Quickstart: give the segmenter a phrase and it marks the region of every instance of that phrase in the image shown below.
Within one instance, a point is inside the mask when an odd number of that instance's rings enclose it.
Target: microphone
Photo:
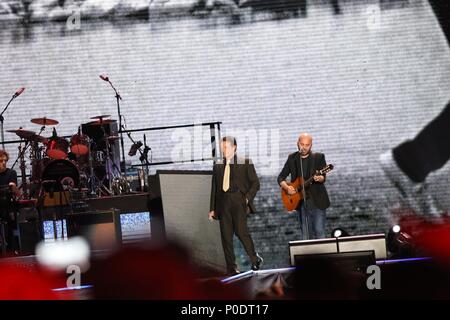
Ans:
[[[109,82],[109,80],[108,76],[104,75],[100,75],[100,78],[104,81]]]
[[[13,98],[15,98],[22,94],[25,90],[25,87],[21,87],[20,89],[16,91],[16,92],[13,96]]]
[[[130,156],[132,156],[136,155],[138,149],[143,145],[141,141],[137,141],[139,142],[133,144],[130,149],[128,155]]]

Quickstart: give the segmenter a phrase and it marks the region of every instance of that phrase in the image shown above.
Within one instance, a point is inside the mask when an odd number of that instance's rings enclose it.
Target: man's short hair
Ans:
[[[4,157],[5,155],[7,161],[8,159],[9,161],[9,155],[5,150],[1,149],[0,150],[0,157]]]
[[[222,138],[222,142],[228,142],[234,146],[237,147],[237,142],[235,137],[231,136],[226,136]]]

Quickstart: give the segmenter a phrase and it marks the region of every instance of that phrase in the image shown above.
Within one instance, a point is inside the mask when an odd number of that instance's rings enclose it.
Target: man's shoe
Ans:
[[[257,259],[256,264],[252,264],[251,268],[254,272],[255,271],[259,270],[261,265],[262,265],[263,261],[263,258],[257,253],[256,252]]]
[[[418,183],[411,180],[398,166],[394,158],[391,150],[379,156],[379,162],[384,173],[389,180],[396,188],[400,193],[401,197],[400,198],[401,207],[411,209],[420,217],[427,220],[431,220],[437,222],[441,219],[443,210],[441,210],[429,192],[426,183]]]
[[[232,276],[237,275],[241,273],[238,269],[230,269],[232,270],[228,270],[227,274],[228,276]]]

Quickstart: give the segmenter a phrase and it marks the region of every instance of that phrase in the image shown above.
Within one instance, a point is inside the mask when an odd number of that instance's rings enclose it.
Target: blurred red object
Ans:
[[[183,247],[172,243],[145,248],[141,247],[132,247],[124,248],[111,256],[92,265],[91,271],[94,299],[131,299],[164,300],[229,299],[233,297],[237,299],[241,298],[236,290],[232,291],[218,280],[214,280],[203,282],[198,281],[198,276],[194,271],[189,255]]]
[[[52,290],[57,287],[61,282],[46,273],[33,268],[26,268],[10,263],[0,263],[0,300],[57,300],[60,296]]]
[[[446,217],[442,218],[439,222],[431,222],[424,219],[419,216],[412,210],[403,210],[399,216],[401,216],[399,223],[402,232],[410,235],[410,240],[413,245],[419,249],[422,255],[427,255],[431,257],[436,258],[443,262],[450,263],[450,218]]]
[[[416,246],[420,247],[424,253],[430,256],[438,259],[446,264],[450,264],[450,220],[446,219],[443,223],[439,224],[435,224],[427,223],[422,224],[421,231],[414,240]]]

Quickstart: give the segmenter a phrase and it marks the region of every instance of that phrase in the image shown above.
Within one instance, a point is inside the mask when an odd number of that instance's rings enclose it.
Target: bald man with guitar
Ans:
[[[299,137],[297,143],[299,151],[290,154],[283,168],[278,177],[278,183],[282,189],[282,199],[285,206],[288,211],[298,211],[301,236],[302,240],[325,238],[326,209],[331,205],[325,185],[326,177],[326,173],[332,170],[334,166],[326,164],[324,153],[315,153],[311,151],[312,145],[312,136],[307,133],[302,133]],[[286,180],[290,174],[291,181],[289,184]]]

